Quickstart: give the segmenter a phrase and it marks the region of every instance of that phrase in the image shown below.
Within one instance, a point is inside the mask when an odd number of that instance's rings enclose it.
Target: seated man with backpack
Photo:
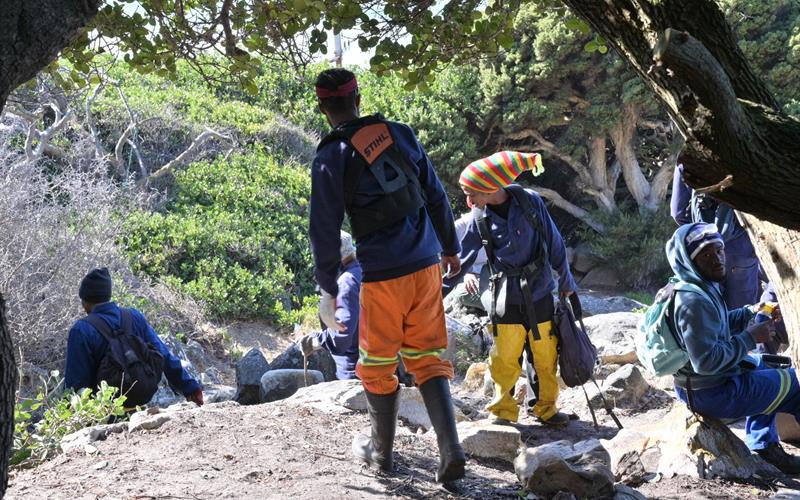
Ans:
[[[484,211],[467,229],[462,241],[461,270],[468,270],[483,247],[486,251],[488,272],[481,279],[491,284],[481,298],[492,322],[494,345],[490,354],[489,369],[495,385],[495,397],[487,408],[496,423],[507,424],[518,420],[519,409],[512,393],[521,371],[520,360],[524,349],[537,374],[533,390],[536,397],[532,412],[538,421],[550,425],[563,425],[569,422],[569,416],[559,411],[557,405],[559,387],[557,379],[558,343],[553,326],[554,304],[552,293],[554,288],[553,269],[558,273],[558,289],[561,297],[566,297],[578,290],[567,260],[565,244],[542,199],[534,192],[512,183],[522,172],[542,167],[540,155],[503,151],[471,163],[462,172],[459,181],[468,203]]]
[[[84,277],[79,287],[79,296],[87,316],[77,321],[68,334],[65,388],[77,390],[88,388],[94,391],[104,379],[110,386],[119,387],[126,396],[125,408],[147,404],[155,393],[163,373],[172,387],[182,393],[187,400],[203,405],[203,393],[199,382],[189,375],[182,366],[180,360],[172,354],[140,312],[134,309],[121,308],[111,301],[112,281],[107,268],[93,269]]]
[[[800,458],[787,454],[780,445],[775,423],[776,412],[789,413],[800,419],[800,386],[794,369],[777,369],[768,367],[760,355],[750,353],[758,344],[771,340],[773,322],[780,319],[780,312],[775,312],[770,320],[760,323],[751,323],[754,313],[752,305],[728,311],[718,285],[725,279],[726,268],[723,238],[713,224],[695,223],[681,226],[666,244],[667,257],[677,279],[673,281],[673,315],[667,324],[686,351],[677,350],[680,368],[674,373],[677,395],[694,412],[714,418],[746,418],[746,445],[786,474],[800,474]]]

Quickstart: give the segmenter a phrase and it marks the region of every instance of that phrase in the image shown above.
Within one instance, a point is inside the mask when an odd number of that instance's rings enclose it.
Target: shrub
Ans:
[[[62,438],[67,435],[83,428],[104,423],[112,416],[123,416],[125,396],[115,397],[118,389],[108,386],[104,380],[97,391],[84,390],[79,393],[70,390],[60,394],[55,393],[60,384],[58,371],[51,373],[51,378],[44,382],[43,388],[35,398],[21,400],[15,405],[14,420],[14,436],[10,458],[10,467],[24,468],[36,466],[57,454]],[[36,414],[42,416],[37,422]]]
[[[305,169],[292,161],[281,162],[261,148],[209,162],[196,162],[177,174],[174,197],[163,213],[137,210],[127,218],[122,240],[137,269],[177,287],[201,302],[209,313],[221,317],[246,318],[265,317],[281,325],[293,323],[304,297],[313,293],[312,263],[307,235],[308,228],[307,215],[310,185]]]
[[[635,290],[646,290],[663,285],[672,273],[665,255],[665,244],[674,231],[675,223],[669,216],[666,208],[661,207],[657,212],[642,214],[631,210],[609,213],[598,210],[591,215],[606,227],[606,233],[598,234],[589,230],[583,232],[582,238],[590,244],[593,251],[606,261],[609,267],[614,270],[622,282]]]

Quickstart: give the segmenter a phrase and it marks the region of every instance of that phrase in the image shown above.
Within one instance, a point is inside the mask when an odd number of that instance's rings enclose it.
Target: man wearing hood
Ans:
[[[675,292],[673,322],[684,343],[690,362],[675,374],[676,394],[695,412],[714,418],[746,418],[746,442],[749,448],[786,474],[800,474],[800,459],[786,453],[780,445],[775,423],[775,413],[781,412],[800,417],[800,386],[794,369],[770,369],[765,366],[759,355],[748,354],[760,343],[768,342],[772,335],[772,323],[781,318],[777,310],[770,321],[749,325],[754,313],[752,305],[728,311],[719,287],[726,274],[724,242],[715,225],[703,223],[691,223],[678,228],[666,246],[668,260],[678,279],[697,285],[704,293],[681,289]]]

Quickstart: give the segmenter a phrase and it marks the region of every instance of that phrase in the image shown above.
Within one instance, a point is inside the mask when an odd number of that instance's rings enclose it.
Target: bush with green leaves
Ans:
[[[72,389],[60,394],[56,392],[60,385],[59,372],[53,371],[49,380],[43,382],[43,387],[36,397],[29,399],[22,399],[15,405],[14,418],[14,435],[10,458],[10,466],[18,468],[33,467],[57,455],[63,437],[84,428],[105,423],[111,416],[123,416],[125,412],[124,408],[125,396],[117,396],[117,388],[109,387],[104,380],[96,391],[83,390],[77,394]]]
[[[595,253],[604,259],[607,265],[613,270],[624,284],[638,291],[651,290],[665,284],[671,273],[665,252],[665,242],[672,236],[676,225],[669,215],[667,208],[661,207],[657,212],[644,214],[634,210],[622,210],[612,213],[598,210],[593,213],[593,217],[605,226],[606,230],[602,235],[586,229],[581,238],[588,242]]]
[[[218,157],[215,161],[194,163],[177,174],[173,197],[163,212],[135,211],[127,218],[122,241],[136,268],[177,287],[203,303],[207,312],[220,317],[237,318],[265,317],[282,326],[294,322],[303,304],[303,298],[313,293],[312,262],[308,237],[308,210],[310,183],[306,168],[294,161],[280,160],[259,146],[247,152],[234,154],[229,158]]]

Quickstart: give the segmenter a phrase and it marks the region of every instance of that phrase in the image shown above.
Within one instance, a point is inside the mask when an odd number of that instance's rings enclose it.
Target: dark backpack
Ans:
[[[559,341],[559,370],[564,383],[569,387],[576,387],[584,384],[592,378],[594,370],[597,364],[597,351],[585,330],[581,317],[576,318],[573,311],[574,303],[579,303],[577,297],[574,293],[570,298],[573,302],[572,306],[564,297],[557,303],[553,321]]]
[[[105,381],[111,386],[118,388],[121,394],[126,396],[125,407],[144,405],[149,402],[157,390],[163,373],[163,356],[154,345],[133,333],[132,314],[129,309],[120,308],[120,329],[112,329],[109,324],[98,315],[89,314],[86,319],[107,340],[108,346],[98,368],[96,379],[99,385],[100,381]]]
[[[572,294],[569,299],[561,298],[556,305],[553,321],[555,332],[559,339],[558,352],[559,374],[567,387],[581,386],[585,396],[594,424],[598,425],[594,409],[583,385],[590,381],[595,385],[605,410],[619,428],[622,429],[622,425],[605,399],[593,375],[598,361],[596,348],[589,338],[582,320],[582,310],[577,294]]]

